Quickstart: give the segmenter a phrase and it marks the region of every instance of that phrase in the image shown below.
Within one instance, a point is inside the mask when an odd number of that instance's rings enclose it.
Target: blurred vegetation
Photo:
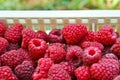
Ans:
[[[79,10],[94,9],[120,9],[120,0],[0,0],[0,10]]]

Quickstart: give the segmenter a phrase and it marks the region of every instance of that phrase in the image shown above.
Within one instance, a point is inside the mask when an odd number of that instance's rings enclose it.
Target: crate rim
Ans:
[[[31,10],[27,11],[11,11],[13,10],[6,11],[2,10],[4,11],[0,11],[0,18],[68,18],[66,17],[71,18],[79,18],[79,17],[83,18],[87,17],[85,18],[89,18],[93,17],[94,19],[94,17],[98,18],[96,17],[101,18],[99,17],[103,18],[112,17],[118,17],[116,18],[120,17],[120,10],[58,10],[46,11],[48,10],[40,11],[35,11],[37,10],[29,11]]]

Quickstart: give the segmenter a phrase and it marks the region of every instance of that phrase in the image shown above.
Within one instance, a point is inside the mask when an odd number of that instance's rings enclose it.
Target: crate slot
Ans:
[[[104,19],[98,19],[98,23],[104,23]]]
[[[69,19],[69,23],[76,23],[75,19]]]
[[[31,19],[31,21],[32,23],[36,23],[37,25],[38,21],[37,19]]]
[[[63,23],[62,19],[56,19],[56,23],[61,24]]]
[[[12,19],[7,19],[7,23],[13,24],[14,22],[14,20]]]
[[[50,22],[50,19],[44,19],[44,23],[47,24],[51,23]]]
[[[117,23],[119,21],[116,19],[110,19],[110,22],[113,23]]]
[[[19,23],[26,23],[25,20],[26,19],[19,19]]]
[[[88,23],[88,19],[82,19],[82,23]]]

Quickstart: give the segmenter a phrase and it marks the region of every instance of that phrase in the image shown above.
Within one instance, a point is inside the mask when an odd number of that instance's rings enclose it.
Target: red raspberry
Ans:
[[[6,32],[6,27],[4,23],[2,22],[0,22],[0,36],[4,36],[5,30]]]
[[[89,65],[90,65],[97,62],[101,59],[101,50],[96,47],[89,47],[84,50],[83,59],[84,64]]]
[[[75,74],[77,78],[77,80],[90,80],[90,74],[89,67],[85,66],[81,66],[79,67],[75,70]]]
[[[15,43],[9,43],[8,48],[7,46],[7,51],[14,50],[16,50],[20,48],[20,45],[17,43],[13,44]]]
[[[32,30],[26,28],[22,30],[22,42],[21,47],[23,48],[27,48],[28,46],[29,41],[34,38],[36,38],[36,33]]]
[[[66,58],[67,61],[72,65],[76,67],[77,67],[82,63],[82,59],[83,51],[79,46],[71,46],[69,47],[68,48]]]
[[[114,44],[116,40],[117,36],[115,32],[112,28],[113,27],[105,26],[103,28],[99,30],[96,34],[96,41],[100,42],[101,43],[106,46],[108,46]]]
[[[49,70],[48,74],[48,78],[51,80],[71,80],[71,78],[69,74],[63,69],[61,65],[57,64],[54,65],[53,64]]]
[[[115,43],[120,44],[120,38],[117,38]]]
[[[19,64],[21,64],[22,60],[18,54],[16,50],[12,50],[10,51],[9,51],[5,53],[2,55],[1,56],[1,61],[2,65],[12,67],[10,68],[14,68]]]
[[[66,55],[66,51],[61,47],[57,46],[49,46],[46,52],[47,52],[48,56],[49,57],[56,63],[58,63],[64,60],[65,60]]]
[[[113,59],[118,60],[117,56],[112,53],[108,53],[106,54],[101,58],[106,59]]]
[[[5,53],[1,55],[1,61],[2,65],[8,66],[12,68],[16,68],[15,67],[23,62],[23,60],[30,60],[30,59],[27,53],[23,52],[19,49],[20,50],[12,50]]]
[[[30,55],[29,57],[29,52],[26,50],[21,48],[20,47],[17,51],[20,58],[22,58],[22,60],[31,60]]]
[[[112,80],[120,80],[120,75],[119,75],[117,76]]]
[[[66,45],[61,43],[52,43],[48,45],[51,46],[56,46],[64,48],[66,51]]]
[[[87,34],[87,30],[85,25],[81,24],[71,24],[64,26],[64,28],[62,29],[62,33],[67,43],[71,45],[78,44],[80,41],[80,39],[81,41],[86,34]]]
[[[22,38],[22,34],[21,34],[23,27],[23,25],[21,24],[16,24],[14,25],[8,29],[5,33],[5,38],[9,41],[13,43],[15,43],[20,42]]]
[[[67,62],[61,62],[60,65],[61,65],[63,69],[67,71],[67,74],[68,72],[70,76],[74,77],[74,68],[75,70],[74,66],[71,65]]]
[[[92,47],[90,46],[94,47],[97,47],[101,50],[105,49],[104,48],[104,47],[101,43],[97,42],[84,41],[81,45],[82,48],[84,49],[88,47]]]
[[[64,39],[62,33],[60,29],[53,29],[49,34],[48,36],[49,42],[53,43],[56,42],[62,43],[66,41]]]
[[[35,60],[39,59],[39,58],[44,56],[45,53],[47,48],[47,44],[44,40],[40,39],[31,39],[28,45],[28,49],[33,60]]]
[[[88,32],[84,39],[82,40],[85,41],[95,41],[95,37],[96,33],[92,31],[88,31]]]
[[[118,44],[113,44],[111,48],[110,47],[110,52],[111,52],[116,55],[116,56],[120,58],[120,43]]]
[[[90,69],[91,73],[91,77],[97,80],[113,80],[113,78],[119,74],[119,62],[117,60],[111,59],[103,59],[101,60],[97,63],[93,64]]]
[[[38,31],[37,32],[37,38],[42,39],[46,41],[48,41],[48,34],[47,36],[46,32],[40,30]]]
[[[18,80],[18,78],[16,76],[8,66],[3,66],[1,67],[0,68],[0,80]]]
[[[8,45],[9,45],[8,41],[4,38],[0,37],[0,55],[4,53],[5,52]]]
[[[21,64],[17,66],[16,67],[14,71],[16,75],[17,75],[20,80],[32,80],[32,75],[34,71],[34,67],[32,62],[30,61],[23,61],[22,64]]]
[[[35,71],[32,76],[33,80],[38,80],[43,78],[47,78],[48,76],[48,72],[50,68],[53,64],[52,60],[49,58],[42,58],[38,60],[38,65]]]

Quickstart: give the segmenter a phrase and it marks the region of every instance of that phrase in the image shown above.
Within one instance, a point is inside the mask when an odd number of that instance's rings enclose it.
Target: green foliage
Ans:
[[[92,9],[120,9],[120,0],[0,0],[0,10],[77,10]],[[38,3],[35,3],[35,1],[38,1]]]

